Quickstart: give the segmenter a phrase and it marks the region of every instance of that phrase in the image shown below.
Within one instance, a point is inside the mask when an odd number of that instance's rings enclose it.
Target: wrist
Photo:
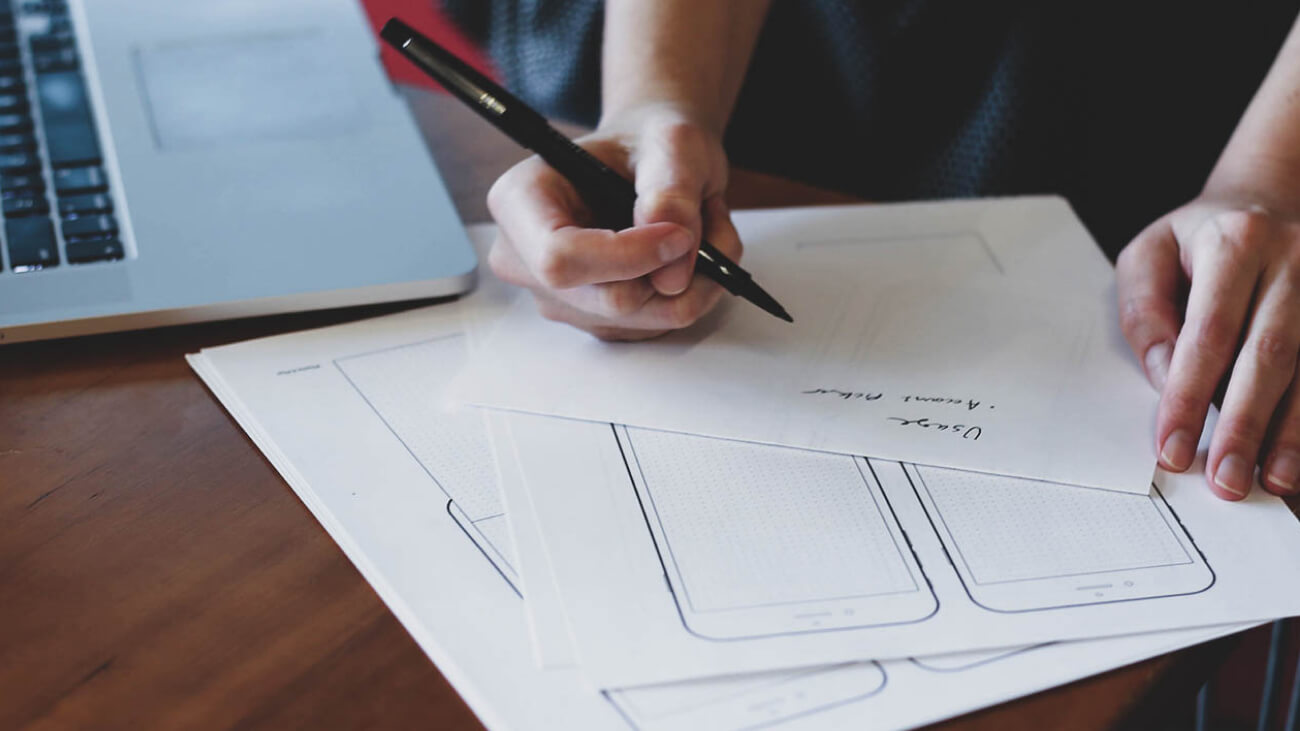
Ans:
[[[1243,155],[1226,155],[1219,160],[1207,181],[1201,196],[1223,199],[1262,206],[1271,211],[1292,216],[1300,215],[1300,164],[1284,157],[1261,154]]]
[[[685,125],[699,129],[720,145],[727,122],[725,115],[701,105],[669,95],[615,101],[604,105],[597,130],[623,135],[635,134],[650,126],[673,125]]]

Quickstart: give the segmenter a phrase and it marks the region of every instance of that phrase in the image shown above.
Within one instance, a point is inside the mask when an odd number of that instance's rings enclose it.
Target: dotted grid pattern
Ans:
[[[650,506],[661,523],[670,557],[684,581],[688,604],[697,612],[909,591],[918,589],[880,511],[855,463],[851,457],[648,430],[628,429],[631,452],[650,498]]]
[[[1161,515],[1152,497],[969,472],[925,467],[916,469],[937,508],[938,516],[955,543],[956,559],[966,563],[976,583],[992,583],[1191,563],[1191,558],[1179,542],[1170,521]]]
[[[472,521],[476,521],[502,514],[503,508],[497,490],[491,450],[482,416],[475,409],[445,413],[441,396],[446,386],[461,367],[467,355],[465,336],[458,335],[339,360],[337,365],[438,484]]]

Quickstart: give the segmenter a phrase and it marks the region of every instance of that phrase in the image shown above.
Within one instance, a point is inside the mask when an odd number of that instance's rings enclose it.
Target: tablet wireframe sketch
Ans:
[[[862,458],[637,428],[617,427],[615,433],[685,628],[703,638],[723,640],[920,622],[938,610],[937,600],[871,468]]]
[[[1214,582],[1214,572],[1158,489],[1142,495],[930,467],[905,465],[906,472],[969,596],[980,606],[993,611],[1016,612],[1193,594],[1208,589]]]

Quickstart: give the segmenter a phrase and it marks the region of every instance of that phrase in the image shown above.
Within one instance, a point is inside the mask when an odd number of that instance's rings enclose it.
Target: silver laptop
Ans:
[[[459,294],[473,286],[477,259],[405,103],[384,77],[376,45],[356,0],[0,0],[0,300],[0,343],[249,315]]]

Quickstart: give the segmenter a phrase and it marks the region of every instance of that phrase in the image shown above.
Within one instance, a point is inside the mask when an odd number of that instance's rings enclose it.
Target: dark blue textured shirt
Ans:
[[[930,0],[774,0],[725,139],[733,163],[880,200],[1046,193],[1064,194],[1111,256],[1146,224],[1196,195],[1295,20],[1299,3],[1265,0],[1205,3]],[[592,0],[442,0],[468,33],[484,42],[513,90],[551,115],[592,125],[598,117],[602,3]]]

